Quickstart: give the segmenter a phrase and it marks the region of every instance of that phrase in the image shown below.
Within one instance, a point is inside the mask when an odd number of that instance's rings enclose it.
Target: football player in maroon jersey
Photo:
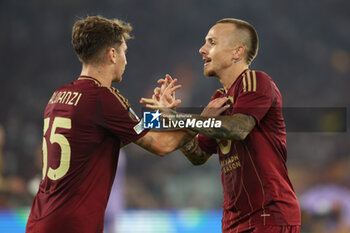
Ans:
[[[180,149],[195,166],[205,163],[212,154],[218,154],[221,171],[221,176],[224,194],[222,228],[223,233],[249,232],[260,233],[300,233],[300,210],[298,202],[287,172],[286,161],[287,157],[286,144],[286,131],[284,119],[282,113],[282,97],[277,87],[271,78],[264,72],[248,69],[258,50],[258,38],[257,33],[253,26],[242,20],[229,18],[218,21],[209,31],[205,39],[205,43],[199,51],[204,61],[204,75],[218,78],[223,87],[215,92],[210,102],[201,115],[192,115],[192,119],[205,121],[214,116],[216,120],[221,120],[221,127],[199,127],[195,124],[189,124],[187,128],[199,135]],[[141,98],[141,102],[152,108],[165,107],[164,100],[161,104],[159,95],[163,96],[165,87],[172,81],[171,76],[159,81],[163,88],[155,88],[155,94],[152,99]],[[172,121],[185,121],[184,114],[178,114],[172,110],[162,110],[173,115]],[[225,110],[218,116],[222,109]],[[171,99],[167,104],[171,104]]]
[[[73,27],[72,36],[72,44],[82,64],[82,70],[80,76],[74,81],[57,89],[53,94],[46,107],[44,115],[43,140],[42,151],[43,161],[42,178],[38,192],[34,199],[26,228],[26,233],[102,233],[105,209],[115,175],[117,166],[120,147],[132,142],[158,155],[163,156],[189,141],[194,135],[188,136],[186,132],[157,132],[142,128],[143,124],[132,110],[126,98],[121,95],[117,89],[111,87],[111,82],[120,82],[127,62],[125,54],[127,47],[126,41],[130,38],[131,25],[116,19],[110,20],[100,16],[92,16],[77,21]],[[165,89],[170,93],[180,87],[173,82]],[[177,105],[180,101],[174,101],[169,107]]]

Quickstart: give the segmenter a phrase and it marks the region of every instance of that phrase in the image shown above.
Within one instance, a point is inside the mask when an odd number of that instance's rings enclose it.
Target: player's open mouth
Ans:
[[[207,66],[211,61],[211,59],[209,58],[203,58],[204,63],[205,61],[204,66]]]

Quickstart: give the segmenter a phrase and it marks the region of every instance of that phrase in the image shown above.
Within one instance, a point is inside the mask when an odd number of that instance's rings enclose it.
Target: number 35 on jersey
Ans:
[[[50,124],[50,118],[44,118],[44,124],[43,135],[44,133],[42,149],[43,153],[43,159],[42,180],[47,176],[50,180],[57,180],[61,178],[68,172],[70,165],[71,154],[71,150],[69,142],[67,138],[62,134],[56,133],[56,129],[59,128],[70,130],[71,128],[71,119],[67,118],[59,117],[55,117],[52,121],[51,131],[47,132],[49,128]],[[57,143],[61,149],[61,153],[59,161],[59,166],[56,168],[48,167],[48,156],[50,156],[48,153],[48,143],[52,144]],[[49,138],[45,138],[46,133],[48,133]]]

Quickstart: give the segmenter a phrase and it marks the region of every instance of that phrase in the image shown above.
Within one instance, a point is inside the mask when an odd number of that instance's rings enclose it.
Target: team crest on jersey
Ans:
[[[140,119],[137,115],[130,106],[128,110],[128,115],[130,119],[134,122],[139,122],[140,120]]]

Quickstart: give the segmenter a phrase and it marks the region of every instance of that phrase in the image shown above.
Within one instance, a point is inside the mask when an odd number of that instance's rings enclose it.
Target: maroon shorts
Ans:
[[[247,231],[239,232],[242,233],[300,233],[300,226],[257,226],[252,229]]]

